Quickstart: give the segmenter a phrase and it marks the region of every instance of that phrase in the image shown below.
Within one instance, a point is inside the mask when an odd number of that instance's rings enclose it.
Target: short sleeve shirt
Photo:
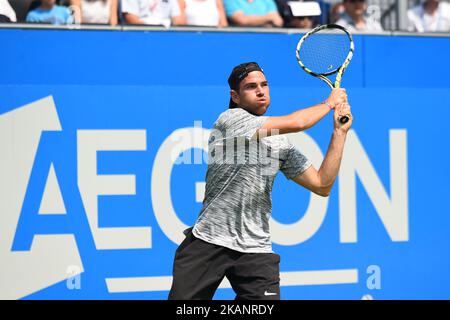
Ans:
[[[145,24],[150,25],[162,25],[168,28],[171,24],[171,18],[180,15],[181,13],[178,3],[178,0],[122,0],[122,12],[132,14],[138,16]]]
[[[358,29],[355,25],[354,21],[353,20],[348,14],[344,13],[341,18],[335,23],[342,26],[346,28],[351,32],[380,32],[384,31],[380,23],[374,19],[367,17],[365,17],[365,25],[363,29]]]
[[[408,10],[407,14],[409,22],[409,26],[408,27],[409,31],[428,32],[446,32],[450,31],[450,4],[446,2],[441,1],[436,12],[432,15],[428,14],[424,9],[423,3]]]
[[[267,116],[256,116],[241,108],[237,108],[228,110],[221,114],[215,123],[209,138],[208,147],[208,169],[206,175],[205,197],[202,208],[193,229],[193,234],[204,241],[229,248],[240,252],[263,253],[272,253],[269,225],[272,208],[271,194],[274,181],[278,171],[282,171],[288,179],[292,179],[307,169],[312,164],[301,152],[291,144],[285,135],[274,135],[257,140],[253,138],[255,134],[267,120]]]
[[[231,16],[238,11],[242,11],[246,15],[256,15],[260,16],[265,15],[272,12],[277,12],[277,8],[274,0],[255,0],[250,2],[247,0],[224,0],[224,6],[227,16]]]
[[[26,18],[26,22],[39,23],[47,23],[55,25],[69,24],[73,24],[73,18],[69,9],[63,6],[55,5],[52,9],[48,10],[43,10],[45,9],[38,8],[29,12]]]

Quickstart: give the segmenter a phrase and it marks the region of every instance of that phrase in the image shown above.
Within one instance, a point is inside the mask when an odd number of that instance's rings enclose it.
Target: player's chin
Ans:
[[[258,115],[262,115],[266,112],[269,107],[270,103],[270,101],[266,100],[262,101],[258,101],[255,109],[256,111],[255,113]]]

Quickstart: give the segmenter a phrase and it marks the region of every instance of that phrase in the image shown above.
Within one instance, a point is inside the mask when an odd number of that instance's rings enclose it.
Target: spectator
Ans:
[[[30,11],[27,16],[26,19],[27,22],[40,23],[48,23],[56,25],[65,24],[69,24],[73,23],[73,18],[70,11],[67,7],[61,6],[55,4],[56,0],[42,0],[39,6],[35,9]]]
[[[283,27],[283,21],[277,10],[274,0],[224,0],[225,11],[230,22],[235,25],[240,26],[269,27]]]
[[[343,3],[345,10],[341,18],[335,23],[346,27],[350,31],[355,31],[378,32],[383,30],[381,25],[377,20],[371,19],[366,16],[366,12],[367,6],[364,0],[344,0]]]
[[[200,26],[207,26],[224,27],[228,26],[228,23],[226,17],[222,0],[179,0],[179,2],[181,13],[185,16],[187,25]]]
[[[313,28],[319,24],[319,20],[317,16],[311,16],[307,15],[301,16],[294,16],[290,6],[288,3],[292,0],[276,0],[277,8],[278,6],[278,11],[284,22],[284,27],[294,28],[309,29]]]
[[[5,22],[15,22],[17,21],[16,14],[14,10],[9,3],[8,0],[0,0],[0,23]]]
[[[343,15],[345,12],[345,8],[343,4],[344,3],[336,3],[331,7],[330,12],[329,21],[334,24],[335,23],[340,19],[341,19]]]
[[[446,32],[450,31],[450,5],[449,3],[437,0],[427,0],[421,4],[410,9],[407,14],[408,15],[409,25],[408,27],[409,31],[426,32]]]
[[[297,16],[299,17],[294,17],[287,26],[288,27],[306,29],[311,29],[318,25],[317,20],[312,16]]]
[[[122,11],[124,15],[125,22],[129,24],[161,25],[168,27],[172,25],[182,25],[186,23],[185,18],[181,13],[178,0],[122,0]]]
[[[118,24],[118,0],[71,0],[70,5],[78,9],[75,10],[75,20],[77,23],[90,24],[109,24],[113,26]]]

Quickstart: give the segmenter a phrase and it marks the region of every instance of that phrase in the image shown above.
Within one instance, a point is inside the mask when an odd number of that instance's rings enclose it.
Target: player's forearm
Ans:
[[[323,104],[319,104],[314,106],[303,109],[294,112],[290,115],[294,122],[298,124],[299,131],[307,130],[309,128],[313,126],[323,118],[327,115],[330,109],[327,105]]]
[[[326,193],[330,192],[333,185],[338,174],[341,163],[345,142],[346,136],[346,132],[342,130],[336,129],[333,132],[331,140],[325,157],[319,170],[319,175],[321,183]]]

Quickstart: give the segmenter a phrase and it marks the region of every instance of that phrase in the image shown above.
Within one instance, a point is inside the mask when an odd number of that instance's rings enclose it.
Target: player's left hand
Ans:
[[[340,130],[346,133],[350,128],[352,124],[353,120],[353,118],[351,112],[351,108],[349,104],[347,103],[342,103],[337,106],[334,111],[334,126],[335,130]],[[346,115],[349,117],[349,121],[347,123],[343,124],[339,121],[339,117],[344,115]]]

